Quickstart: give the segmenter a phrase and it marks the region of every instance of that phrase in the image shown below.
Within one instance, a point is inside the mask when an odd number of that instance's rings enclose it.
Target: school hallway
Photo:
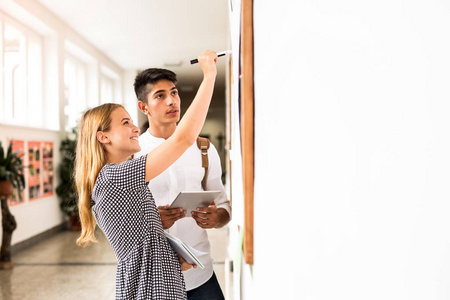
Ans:
[[[149,120],[149,110],[140,111],[134,83],[138,73],[149,68],[166,69],[177,74],[176,92],[181,104],[166,113],[182,116],[196,97],[204,79],[201,64],[193,62],[207,49],[225,54],[217,58],[217,72],[209,111],[200,136],[209,138],[220,158],[223,184],[232,206],[232,219],[225,229],[209,231],[216,274],[227,300],[283,299],[294,300],[450,300],[450,0],[326,1],[182,0],[165,1],[151,0],[0,0],[0,143],[23,156],[25,184],[9,201],[9,208],[18,223],[10,244],[17,249],[51,230],[46,239],[13,254],[14,270],[0,270],[0,300],[114,299],[116,259],[107,241],[98,233],[100,243],[83,250],[75,245],[77,233],[60,230],[77,202],[57,194],[57,187],[71,176],[58,174],[59,167],[70,165],[60,147],[75,141],[75,129],[84,111],[106,103],[122,104],[135,126],[143,129]],[[177,186],[185,184],[175,176]]]
[[[0,300],[55,300],[84,299],[107,300],[115,299],[115,275],[117,263],[114,253],[102,232],[97,229],[96,234],[99,242],[86,248],[79,247],[74,243],[79,233],[71,231],[62,231],[28,248],[13,254],[14,268],[10,270],[0,270]],[[230,272],[226,271],[226,264],[228,241],[228,227],[207,231],[210,239],[215,272],[227,300],[231,299],[231,292],[229,282],[232,282]]]

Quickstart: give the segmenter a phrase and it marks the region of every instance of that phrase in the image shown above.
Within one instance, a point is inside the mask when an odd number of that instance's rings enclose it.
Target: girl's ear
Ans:
[[[103,144],[107,144],[111,142],[110,141],[104,132],[100,131],[98,131],[96,135],[98,141]]]

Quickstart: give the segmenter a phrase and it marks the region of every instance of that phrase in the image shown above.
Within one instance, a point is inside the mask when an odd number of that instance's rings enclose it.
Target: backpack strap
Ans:
[[[208,150],[210,146],[210,140],[206,138],[198,137],[197,140],[197,145],[200,150],[201,150],[202,162],[202,166],[205,170],[204,176],[202,182],[202,186],[205,191],[206,189],[206,180],[208,169],[209,164],[208,155]]]

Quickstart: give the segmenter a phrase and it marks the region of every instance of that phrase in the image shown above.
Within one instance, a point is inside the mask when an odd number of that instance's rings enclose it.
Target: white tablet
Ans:
[[[206,207],[210,205],[221,193],[221,191],[182,191],[178,195],[172,203],[169,208],[183,208],[186,212],[186,216],[191,217],[191,210],[195,211],[197,207]]]

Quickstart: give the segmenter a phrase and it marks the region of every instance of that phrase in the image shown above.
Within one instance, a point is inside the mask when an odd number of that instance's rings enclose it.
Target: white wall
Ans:
[[[308,1],[254,2],[255,60],[255,144],[256,164],[255,187],[255,246],[253,275],[247,266],[243,268],[242,299],[449,299],[450,295],[450,170],[450,88],[450,3],[442,1],[344,1]]]
[[[43,197],[32,201],[28,201],[28,191],[24,190],[25,198],[23,203],[10,207],[10,211],[17,223],[17,227],[12,236],[12,245],[30,238],[36,235],[52,228],[62,223],[65,218],[59,207],[59,200],[55,192],[52,196]],[[9,144],[10,139],[20,140],[52,142],[54,146],[53,155],[53,160],[55,163],[55,175],[57,171],[57,164],[60,160],[59,146],[61,138],[58,132],[47,130],[43,130],[0,124],[0,139],[5,149]],[[25,165],[29,164],[26,154],[23,158]],[[57,176],[55,176],[56,181],[54,187],[58,184]],[[29,153],[27,149],[24,149],[25,153]],[[2,235],[2,231],[0,231],[0,239]],[[26,168],[25,172],[29,172]]]

